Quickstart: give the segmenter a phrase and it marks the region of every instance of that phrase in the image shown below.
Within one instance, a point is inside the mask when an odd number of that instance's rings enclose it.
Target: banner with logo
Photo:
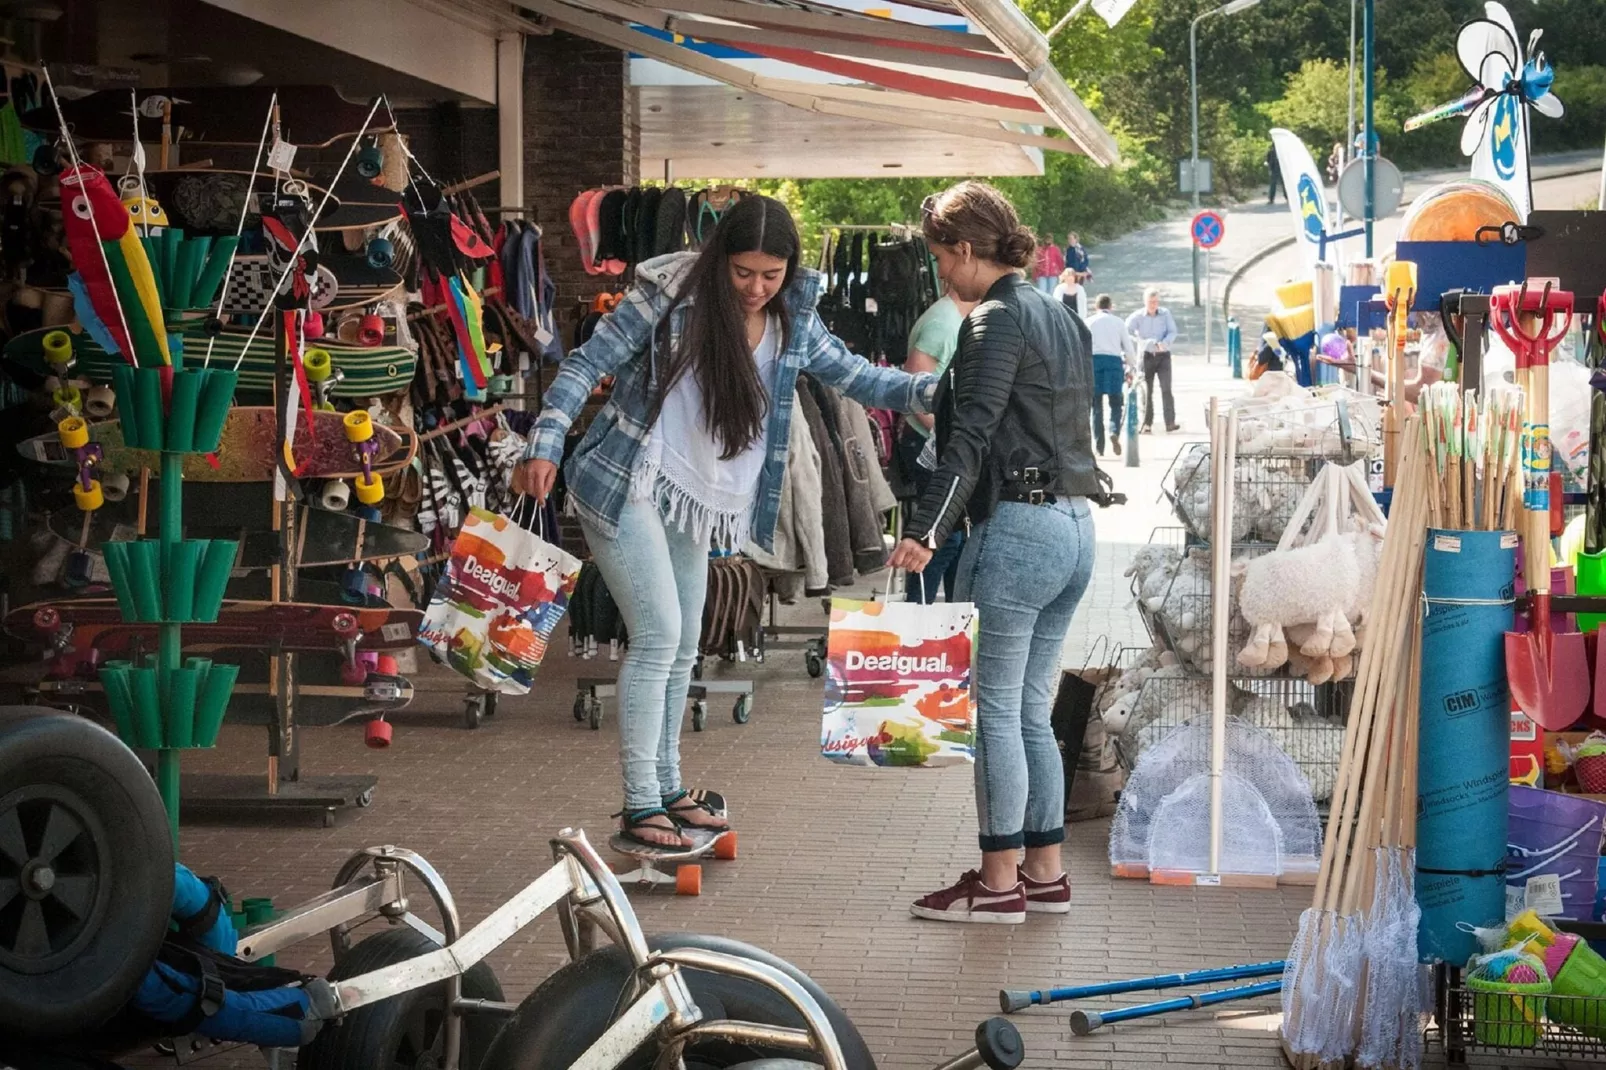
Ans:
[[[823,757],[844,764],[868,766],[933,767],[974,761],[975,719],[972,660],[977,632],[977,612],[974,604],[865,601],[833,599],[829,630],[826,682],[821,742]]]
[[[454,541],[444,574],[431,598],[418,638],[436,659],[486,690],[509,694],[525,694],[530,690],[535,670],[543,660],[551,634],[565,613],[582,565],[580,561],[511,518],[472,508]]]
[[[1271,133],[1289,206],[1293,216],[1297,237],[1308,271],[1314,275],[1316,264],[1331,258],[1323,255],[1322,236],[1329,232],[1328,203],[1320,172],[1308,149],[1299,137],[1288,130],[1276,128]]]
[[[1502,91],[1492,99],[1481,137],[1471,152],[1471,177],[1493,182],[1504,191],[1517,209],[1518,222],[1525,222],[1531,210],[1531,195],[1526,107],[1520,94]],[[1468,122],[1469,141],[1475,124]],[[1490,23],[1491,31],[1499,29]]]

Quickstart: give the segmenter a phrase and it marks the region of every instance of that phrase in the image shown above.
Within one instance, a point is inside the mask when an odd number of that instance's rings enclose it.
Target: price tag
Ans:
[[[864,312],[872,314],[878,312],[878,304],[875,298],[871,297],[866,297],[865,304]]]
[[[276,171],[287,172],[291,169],[297,150],[297,146],[281,140],[276,140],[267,156],[267,165],[269,169]]]
[[[544,347],[548,345],[553,341],[554,337],[551,331],[547,330],[543,325],[536,329],[534,336],[539,345]]]
[[[1505,916],[1508,921],[1520,915],[1525,910],[1524,890],[1521,886],[1513,884],[1505,885],[1506,898]]]
[[[401,641],[411,637],[410,625],[402,622],[396,623],[386,624],[381,627],[381,634],[386,641],[393,642]]]
[[[1369,491],[1374,494],[1380,494],[1385,490],[1384,479],[1385,472],[1384,461],[1381,457],[1368,460],[1368,470],[1367,475]]]
[[[1524,895],[1524,904],[1526,908],[1534,911],[1541,916],[1558,916],[1564,908],[1559,875],[1553,874],[1541,874],[1527,879]]]
[[[1195,885],[1202,887],[1219,887],[1221,884],[1221,878],[1219,874],[1201,874],[1196,876]]]

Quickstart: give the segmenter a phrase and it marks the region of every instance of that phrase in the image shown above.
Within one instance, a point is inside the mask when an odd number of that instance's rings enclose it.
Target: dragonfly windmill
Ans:
[[[1555,72],[1536,49],[1542,30],[1533,30],[1524,49],[1508,10],[1492,0],[1485,4],[1485,17],[1468,22],[1461,30],[1456,44],[1458,60],[1475,83],[1463,96],[1409,119],[1404,126],[1406,131],[1459,115],[1467,115],[1461,138],[1461,151],[1471,158],[1471,176],[1496,183],[1511,197],[1524,223],[1531,208],[1527,108],[1556,119],[1563,115],[1563,103],[1550,91]]]

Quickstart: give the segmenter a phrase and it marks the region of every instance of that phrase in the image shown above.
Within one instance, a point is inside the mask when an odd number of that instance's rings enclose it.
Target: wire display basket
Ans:
[[[1303,679],[1236,677],[1228,682],[1228,716],[1265,732],[1295,764],[1305,778],[1318,805],[1326,804],[1331,798],[1336,780],[1353,681],[1313,685]],[[1116,741],[1123,762],[1134,768],[1140,754],[1181,726],[1193,722],[1208,723],[1211,715],[1211,682],[1210,677],[1163,668],[1144,681],[1136,704]]]
[[[1232,528],[1233,543],[1277,543],[1306,492],[1327,459],[1307,454],[1265,454],[1238,457],[1234,466]],[[1170,468],[1166,494],[1177,517],[1192,536],[1205,541],[1210,540],[1212,518],[1211,457],[1208,444],[1196,443],[1183,446]]]
[[[1257,456],[1302,457],[1348,463],[1381,451],[1381,400],[1341,386],[1332,385],[1283,397],[1250,397],[1232,402],[1231,409],[1238,414],[1237,453],[1240,459]]]
[[[1441,988],[1436,1021],[1427,1029],[1427,1043],[1441,1046],[1449,1063],[1465,1063],[1470,1055],[1494,1055],[1502,1059],[1541,1060],[1568,1065],[1601,1065],[1606,1059],[1606,996],[1547,995],[1540,997],[1521,997],[1474,990],[1458,977]]]

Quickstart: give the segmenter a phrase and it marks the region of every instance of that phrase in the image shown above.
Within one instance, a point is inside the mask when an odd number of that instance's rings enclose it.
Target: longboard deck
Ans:
[[[671,864],[696,861],[713,851],[719,838],[727,833],[700,833],[682,829],[682,834],[694,840],[691,848],[651,848],[627,839],[620,833],[613,833],[608,840],[610,848],[618,853],[644,862]]]
[[[271,407],[234,406],[228,413],[214,467],[205,454],[186,454],[182,471],[185,481],[214,482],[269,482],[275,477],[278,446],[276,415]],[[293,448],[302,479],[353,478],[361,472],[352,444],[346,440],[340,413],[301,412]],[[143,468],[159,470],[160,454],[125,448],[118,419],[90,424],[90,439],[103,447],[102,470],[134,473]],[[416,446],[416,437],[410,429],[399,430],[375,423],[374,436],[380,443],[378,472],[391,472],[409,463]],[[22,457],[40,463],[76,467],[76,463],[55,434],[45,434],[17,444]],[[410,448],[402,452],[405,434]],[[316,442],[311,425],[316,422]]]
[[[408,388],[415,374],[417,354],[399,346],[364,347],[344,344],[333,338],[318,340],[315,345],[330,352],[332,366],[341,371],[344,378],[329,391],[334,398],[372,398]],[[184,349],[186,367],[209,365],[233,369],[239,361],[239,392],[272,394],[274,387],[274,341],[270,332],[263,331],[246,347],[249,332],[227,331],[218,336],[206,361],[208,341],[202,325],[189,325],[178,335]],[[71,376],[99,385],[111,384],[111,367],[125,362],[101,349],[86,332],[71,332],[76,363]],[[4,358],[39,376],[50,374],[43,356],[43,338],[48,332],[62,328],[49,327],[26,332],[5,343]]]
[[[351,614],[362,634],[359,651],[382,651],[412,648],[423,619],[422,610],[252,601],[224,601],[216,623],[185,623],[181,632],[185,651],[229,649],[269,649],[288,652],[326,652],[339,650],[342,642],[334,627],[337,614]],[[4,619],[5,631],[19,638],[48,643],[53,635],[36,624],[35,615],[41,609],[54,609],[63,623],[74,627],[70,645],[81,651],[91,646],[103,651],[132,648],[136,639],[144,640],[145,650],[153,652],[159,624],[124,621],[114,598],[37,602],[12,610]]]
[[[235,568],[254,571],[282,563],[290,567],[323,567],[412,556],[429,549],[429,537],[411,529],[364,520],[351,513],[302,506],[297,508],[296,534],[289,561],[280,562],[276,532],[218,525],[187,523],[184,530],[187,537],[238,539],[242,549]],[[137,525],[137,495],[118,503],[110,503],[90,515],[88,539],[84,539],[83,514],[68,510],[57,510],[50,515],[50,530],[70,543],[98,554],[105,542],[132,538]],[[157,534],[157,510],[152,507],[147,516],[147,535]]]
[[[416,695],[415,688],[405,677],[371,674],[368,685],[358,686],[296,683],[293,700],[296,724],[300,727],[332,727],[355,719],[397,712],[408,707]],[[236,683],[231,694],[225,721],[234,724],[271,724],[276,722],[277,711],[274,697],[265,683]],[[44,679],[35,686],[47,703],[52,700],[85,705],[104,711],[104,690],[99,680],[70,679]],[[387,692],[382,698],[377,692],[381,687]]]

